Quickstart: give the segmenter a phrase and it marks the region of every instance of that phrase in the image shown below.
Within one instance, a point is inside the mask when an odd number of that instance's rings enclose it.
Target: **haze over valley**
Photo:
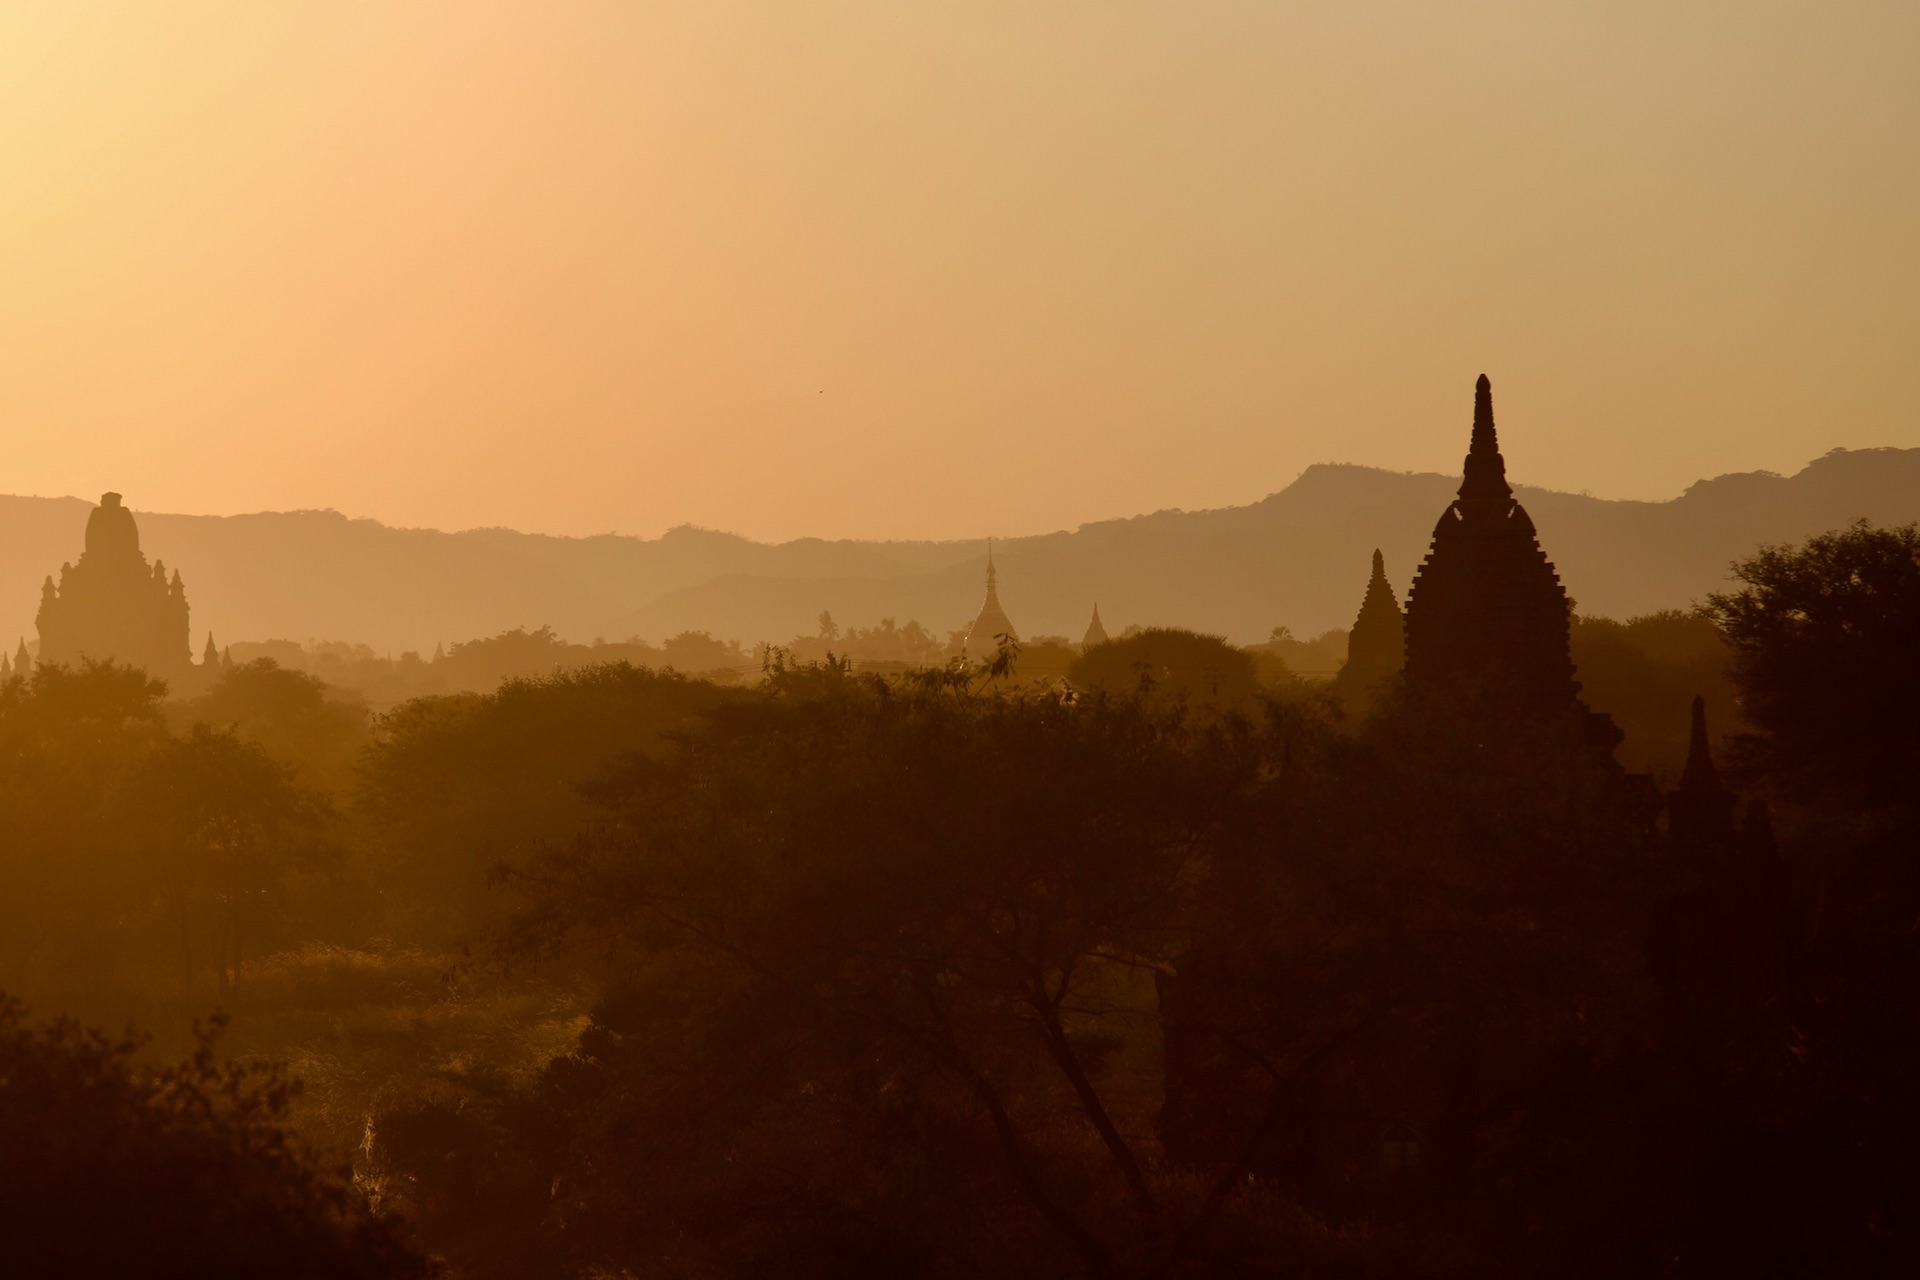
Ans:
[[[196,650],[209,630],[222,643],[271,639],[345,641],[395,655],[545,624],[572,641],[666,638],[691,629],[750,646],[811,634],[823,609],[848,626],[915,619],[941,638],[968,623],[978,609],[987,537],[956,542],[797,541],[772,545],[685,526],[654,540],[615,535],[576,539],[487,529],[452,532],[395,528],[326,511],[216,517],[143,512],[131,491],[146,552],[187,576]],[[1161,511],[1050,534],[996,539],[1002,598],[1024,633],[1080,637],[1096,602],[1112,625],[1181,625],[1255,644],[1281,625],[1302,638],[1350,625],[1372,550],[1384,551],[1389,576],[1404,592],[1457,477],[1320,464],[1258,504],[1210,511]],[[1519,486],[1582,613],[1621,618],[1688,606],[1725,585],[1727,565],[1756,544],[1793,542],[1861,517],[1894,524],[1920,519],[1920,449],[1836,450],[1789,476],[1744,471],[1701,481],[1670,502],[1613,501]],[[41,579],[77,553],[91,500],[0,497],[0,638],[32,640]],[[1454,424],[1435,424],[1435,433],[1458,437]]]
[[[42,0],[0,10],[0,1277],[370,1280],[1910,1280],[1920,1252],[1920,4],[1375,0],[325,0]]]

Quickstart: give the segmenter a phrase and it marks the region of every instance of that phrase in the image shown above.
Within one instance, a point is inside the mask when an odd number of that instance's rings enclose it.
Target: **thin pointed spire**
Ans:
[[[1710,741],[1707,728],[1704,696],[1696,695],[1692,702],[1689,752],[1679,783],[1681,790],[1720,792],[1724,788],[1712,759]]]
[[[1680,845],[1703,852],[1728,850],[1735,834],[1732,818],[1736,796],[1724,786],[1712,761],[1703,697],[1696,696],[1692,702],[1689,753],[1677,786],[1667,797],[1669,832]]]
[[[1463,483],[1457,494],[1463,499],[1509,499],[1512,491],[1505,478],[1505,464],[1499,448],[1493,414],[1490,381],[1483,373],[1476,383],[1475,406],[1469,453],[1465,459]]]
[[[993,541],[991,537],[987,538],[987,584],[991,592],[995,584],[996,577],[992,546]]]

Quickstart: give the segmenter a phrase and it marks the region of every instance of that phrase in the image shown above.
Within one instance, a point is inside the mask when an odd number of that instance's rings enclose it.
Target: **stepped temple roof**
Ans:
[[[1478,379],[1470,446],[1458,495],[1436,524],[1431,548],[1412,584],[1405,613],[1406,678],[1411,691],[1455,690],[1494,697],[1515,711],[1549,718],[1580,707],[1570,648],[1570,602],[1557,574],[1541,548],[1531,518],[1512,495],[1496,436],[1489,379]]]
[[[192,668],[188,640],[189,610],[180,573],[168,574],[163,562],[149,563],[141,550],[136,522],[118,493],[107,492],[88,518],[83,551],[77,562],[62,566],[57,586],[51,575],[44,582],[38,620],[41,663],[75,664],[86,659],[111,659],[163,677],[178,677]]]
[[[1373,552],[1372,571],[1359,613],[1349,634],[1348,657],[1338,676],[1338,683],[1350,692],[1359,693],[1400,672],[1405,659],[1405,627],[1403,614],[1394,592],[1385,575],[1383,553],[1377,549]]]

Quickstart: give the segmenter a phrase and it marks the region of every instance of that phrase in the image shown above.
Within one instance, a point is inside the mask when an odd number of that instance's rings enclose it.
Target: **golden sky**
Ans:
[[[1833,446],[1920,445],[1920,13],[1913,1],[1809,3],[989,0],[287,2],[2,0],[0,21],[0,492],[93,495],[120,488],[136,508],[204,513],[325,506],[403,524],[651,534],[685,521],[761,537],[1014,535],[1149,510],[1255,501],[1318,460],[1454,471],[1465,447],[1475,375],[1491,375],[1509,468],[1518,480],[1610,496],[1669,497],[1700,476],[1761,467],[1790,471]]]

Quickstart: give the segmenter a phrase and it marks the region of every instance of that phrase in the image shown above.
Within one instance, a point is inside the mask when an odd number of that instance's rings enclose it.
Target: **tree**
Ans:
[[[38,995],[57,994],[67,1008],[101,994],[133,941],[118,923],[141,914],[129,893],[134,867],[118,824],[120,791],[129,775],[167,737],[161,706],[166,686],[138,669],[88,661],[77,668],[41,665],[29,678],[0,685],[0,978],[16,990],[31,987]]]
[[[344,701],[333,694],[326,683],[311,675],[283,667],[268,657],[226,669],[212,688],[189,704],[186,712],[195,722],[219,729],[232,728],[242,737],[260,743],[279,761],[297,769],[305,783],[343,793],[351,783],[356,755],[369,739],[367,708],[355,701]]]
[[[492,1207],[469,1222],[516,1213],[492,1200],[513,1177],[535,1192],[555,1253],[577,1268],[710,1270],[720,1274],[1113,1274],[1149,1260],[1166,1266],[1223,1245],[1210,1232],[1245,1208],[1234,1170],[1197,1178],[1168,1168],[1154,1140],[1155,970],[1188,944],[1187,891],[1260,765],[1245,731],[1145,700],[969,697],[964,677],[879,684],[836,668],[774,671],[769,691],[725,708],[663,759],[634,758],[595,789],[606,817],[596,830],[543,856],[517,879],[528,900],[510,954],[552,956],[605,975],[605,991],[575,1052],[555,1061],[528,1094],[434,1105],[381,1121],[386,1157],[421,1179],[423,1201],[444,1207],[460,1185]],[[521,1174],[440,1173],[434,1151],[488,1151]],[[491,1111],[500,1130],[407,1146],[407,1134],[456,1134]]]
[[[461,943],[497,922],[506,904],[487,885],[497,864],[524,856],[541,839],[564,841],[587,825],[592,811],[579,789],[629,753],[659,751],[663,738],[738,695],[707,682],[619,663],[583,667],[540,678],[505,681],[494,693],[419,698],[401,705],[376,723],[374,744],[365,752],[356,804],[395,911],[389,925],[414,939],[441,943]]]
[[[144,762],[130,783],[127,801],[129,822],[145,851],[147,876],[178,934],[184,982],[192,984],[197,938],[214,967],[218,988],[224,994],[233,987],[249,945],[258,946],[292,863],[302,852],[312,852],[311,836],[323,826],[328,812],[321,797],[294,784],[291,773],[257,745],[197,724],[186,736],[164,742]]]
[[[372,1212],[344,1172],[323,1167],[285,1126],[297,1086],[274,1069],[223,1064],[215,1057],[210,1030],[187,1061],[152,1071],[137,1064],[138,1041],[110,1037],[67,1020],[36,1026],[17,1000],[0,993],[0,1269],[20,1276],[197,1276],[235,1280],[275,1277],[347,1280],[427,1276],[431,1268],[406,1244],[397,1222]]]
[[[1710,596],[1704,608],[1734,651],[1732,677],[1741,694],[1743,716],[1760,731],[1752,746],[1763,769],[1801,790],[1850,795],[1871,803],[1913,803],[1920,766],[1920,527],[1877,528],[1862,520],[1843,530],[1814,537],[1801,547],[1770,546],[1732,568],[1743,588]]]
[[[1147,628],[1090,648],[1072,663],[1067,676],[1075,686],[1115,694],[1130,694],[1140,689],[1157,697],[1218,710],[1247,708],[1257,696],[1259,685],[1254,658],[1219,638],[1174,628]]]

